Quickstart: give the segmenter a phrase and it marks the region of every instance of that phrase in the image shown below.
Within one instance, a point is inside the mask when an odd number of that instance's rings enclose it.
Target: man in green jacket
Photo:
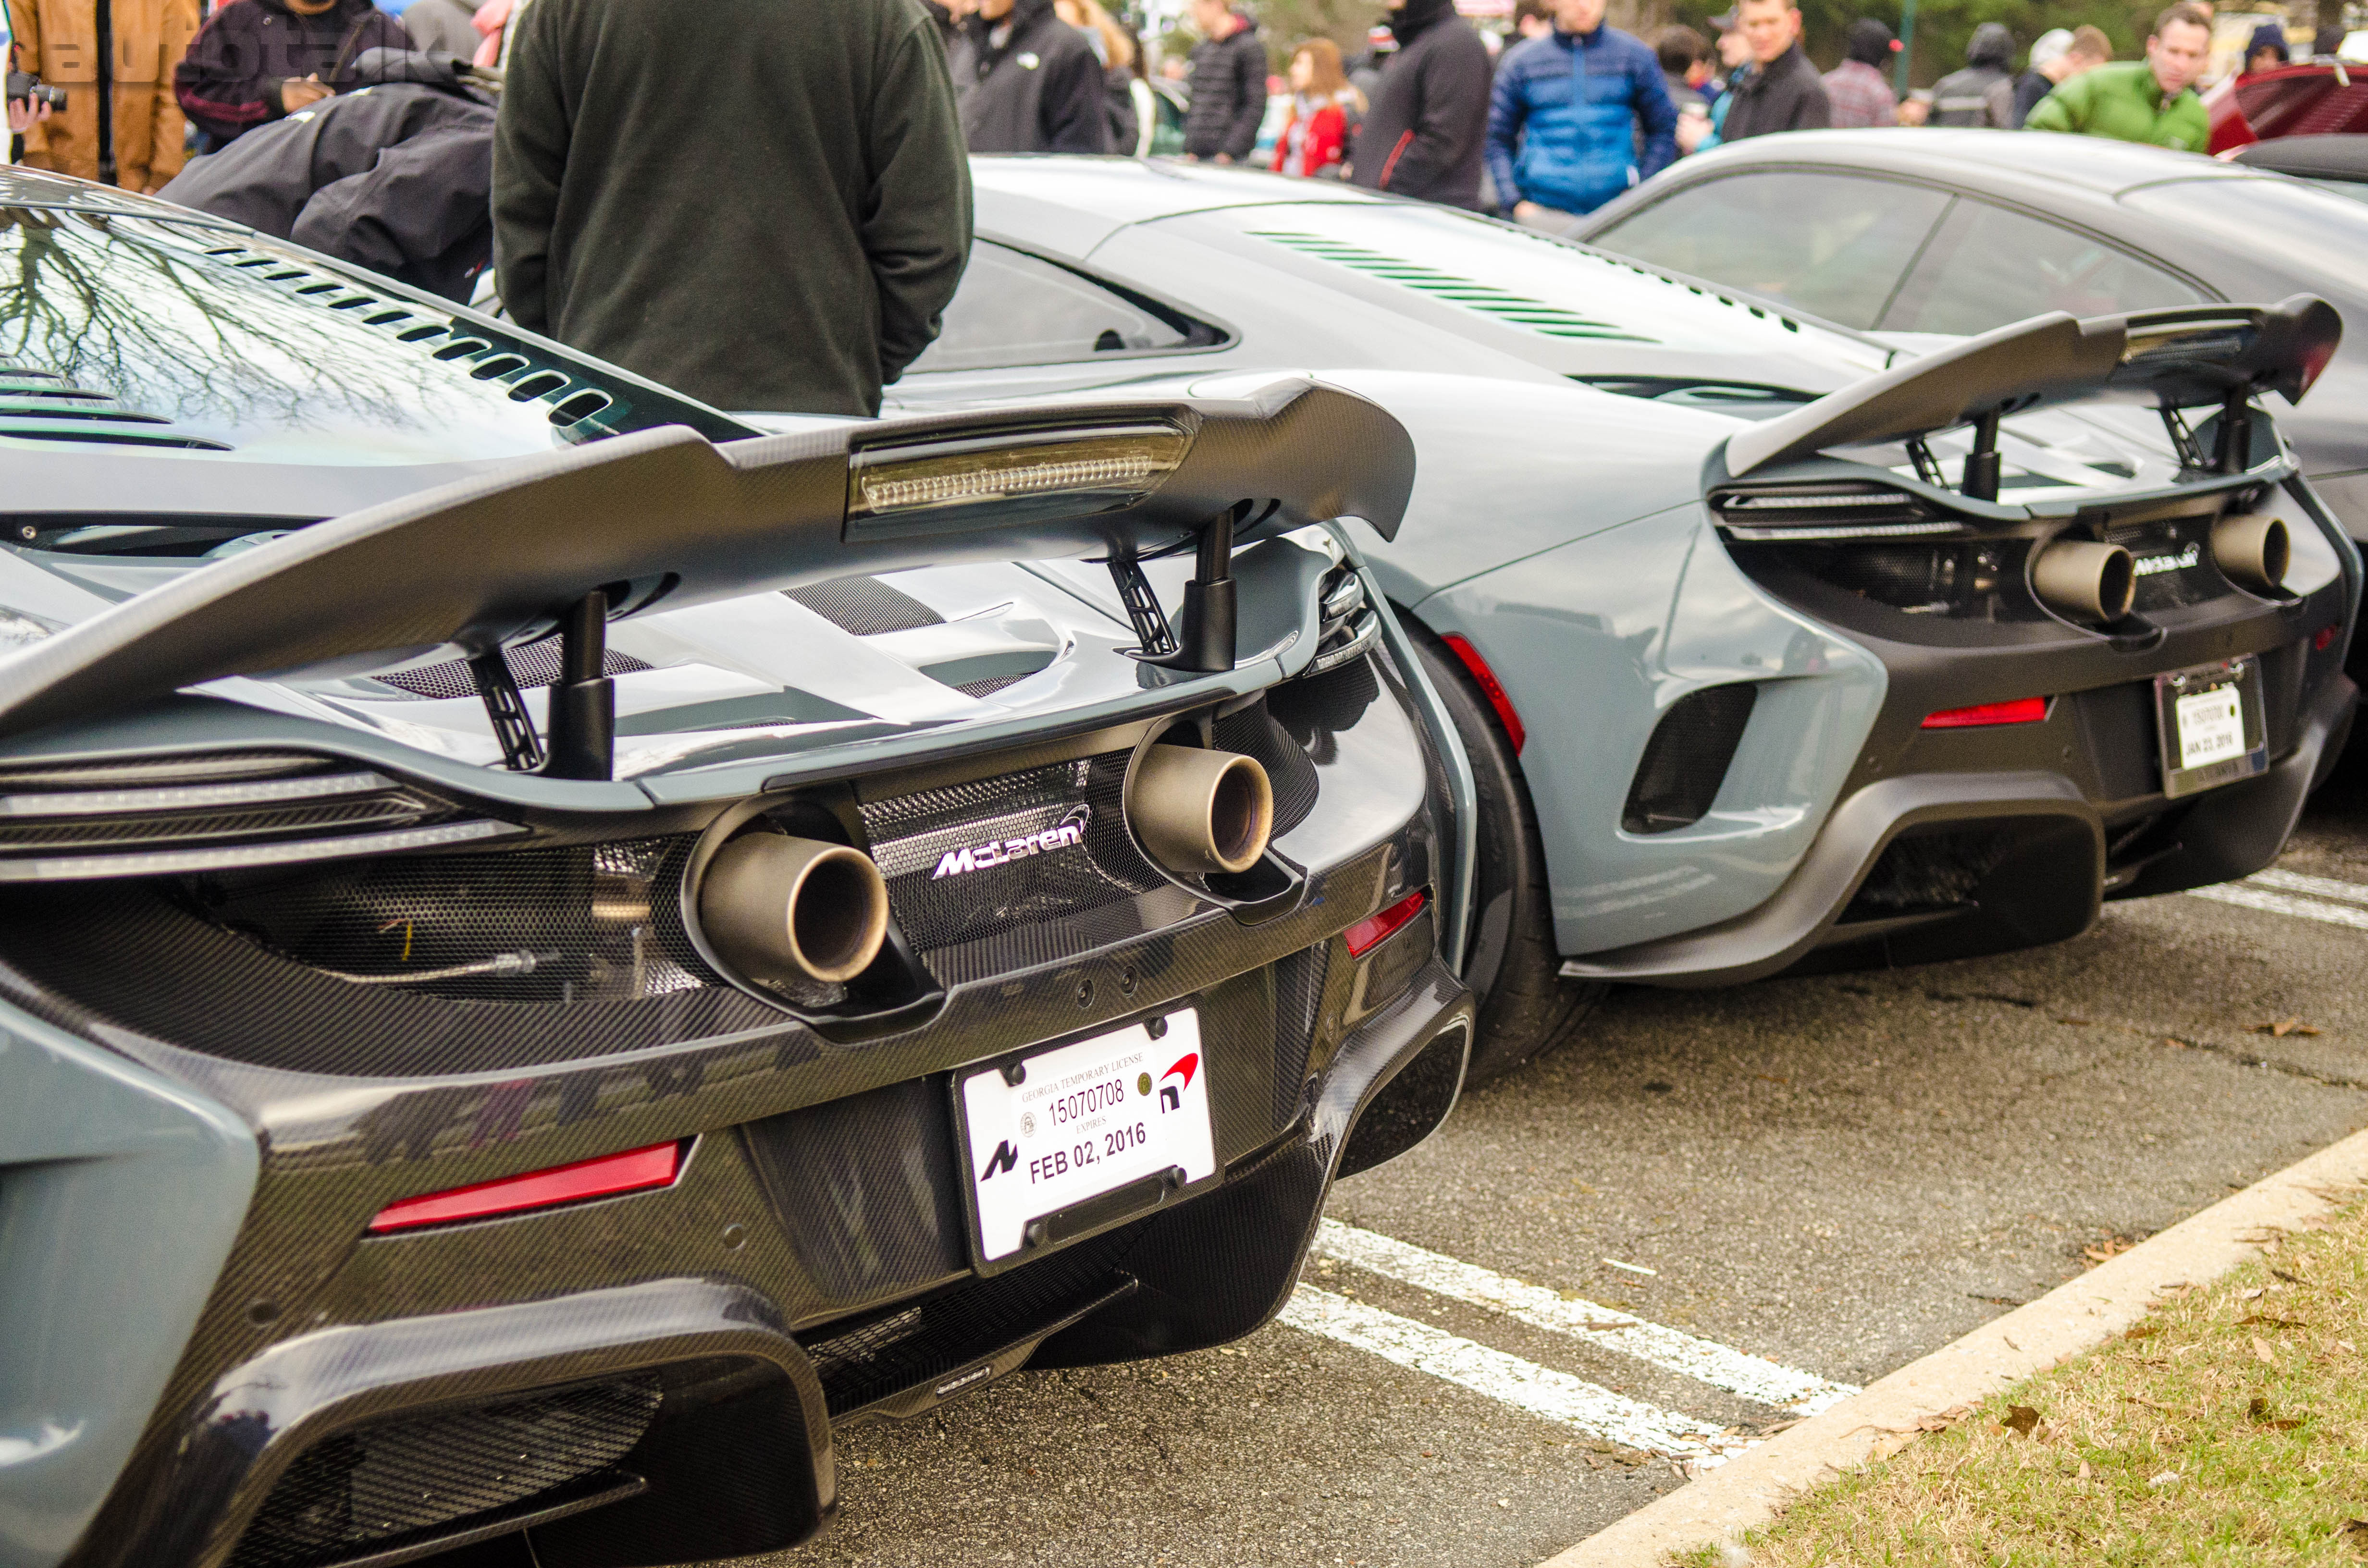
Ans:
[[[2143,61],[2104,64],[2068,79],[2055,88],[2029,113],[2024,129],[2084,134],[2203,153],[2209,141],[2208,114],[2193,85],[2207,62],[2213,33],[2209,17],[2200,6],[2181,0],[2158,15]]]
[[[541,0],[517,13],[495,145],[493,202],[501,295],[517,322],[727,410],[875,415],[882,389],[935,339],[969,255],[972,207],[964,143],[939,31],[913,0],[702,0],[690,26],[679,0]]]

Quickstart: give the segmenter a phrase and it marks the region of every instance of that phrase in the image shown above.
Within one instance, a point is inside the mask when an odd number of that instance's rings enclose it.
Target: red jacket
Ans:
[[[1347,119],[1343,108],[1338,103],[1327,103],[1317,108],[1307,120],[1302,174],[1310,177],[1326,168],[1342,163],[1347,137]],[[1270,168],[1275,172],[1283,172],[1298,121],[1299,107],[1295,97],[1290,114],[1278,138]]]

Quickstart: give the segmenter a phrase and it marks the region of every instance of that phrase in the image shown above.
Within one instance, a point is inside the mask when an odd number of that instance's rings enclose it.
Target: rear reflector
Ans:
[[[2047,699],[2040,696],[2005,701],[1982,704],[1935,712],[1923,719],[1920,727],[1927,730],[2010,725],[2041,722],[2047,717]]]
[[[1422,910],[1427,901],[1427,891],[1417,891],[1393,905],[1348,927],[1343,934],[1351,957],[1360,957],[1413,920]]]
[[[1502,687],[1485,660],[1470,642],[1460,634],[1450,634],[1443,641],[1463,664],[1495,710],[1517,756],[1523,750],[1526,738],[1525,729]]]
[[[666,1187],[674,1183],[682,1166],[687,1141],[676,1141],[535,1172],[404,1199],[385,1208],[369,1223],[369,1233],[382,1233],[427,1225],[473,1220]]]

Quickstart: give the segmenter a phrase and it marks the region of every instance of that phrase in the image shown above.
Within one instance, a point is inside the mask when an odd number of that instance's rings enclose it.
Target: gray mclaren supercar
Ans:
[[[916,1415],[1017,1369],[1161,1356],[1246,1335],[1287,1299],[1331,1181],[1409,1148],[1448,1113],[1464,1074],[1472,1006],[1447,957],[1463,946],[1470,776],[1452,727],[1339,518],[1394,533],[1413,478],[1406,435],[1372,401],[1283,374],[1078,408],[1052,403],[771,436],[529,335],[237,228],[102,187],[10,172],[0,186],[0,1561],[12,1568],[381,1568],[525,1539],[542,1568],[617,1568],[769,1551],[806,1539],[834,1513],[834,1428]]]
[[[892,392],[903,410],[978,409],[1036,397],[1140,397],[1161,386],[1218,393],[1240,378],[1289,369],[1374,400],[1410,433],[1420,462],[1403,528],[1367,552],[1463,729],[1482,805],[1469,985],[1485,999],[1473,1076],[1501,1071],[1556,1036],[1606,982],[1711,985],[1816,966],[1917,962],[2056,940],[2086,929],[2104,899],[2159,893],[2252,872],[2273,857],[2348,730],[2355,692],[2342,665],[2361,588],[2360,555],[2302,474],[2278,423],[2335,357],[2341,324],[2318,300],[2037,316],[1914,354],[1741,295],[1483,218],[1321,182],[1116,159],[973,159],[981,240],[940,339]]]

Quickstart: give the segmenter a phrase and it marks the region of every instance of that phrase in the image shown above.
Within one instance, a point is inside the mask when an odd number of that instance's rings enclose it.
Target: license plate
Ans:
[[[1162,1200],[1165,1194],[1216,1173],[1206,1072],[1197,1012],[1186,1009],[962,1076],[958,1094],[980,1258],[989,1263],[1062,1240]]]
[[[2155,677],[2165,795],[2175,798],[2265,772],[2268,764],[2258,661],[2243,657]]]

